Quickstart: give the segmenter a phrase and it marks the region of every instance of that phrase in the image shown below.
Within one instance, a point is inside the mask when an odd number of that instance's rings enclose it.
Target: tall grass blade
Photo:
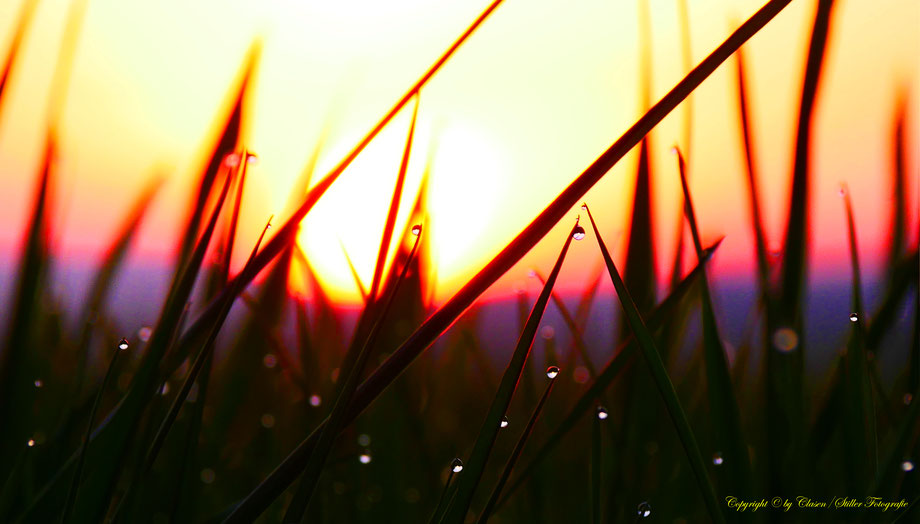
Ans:
[[[636,347],[635,339],[632,334],[628,334],[598,376],[579,397],[562,421],[555,425],[556,429],[539,449],[498,503],[499,508],[508,498],[531,474],[542,461],[549,457],[550,453],[575,426],[582,417],[617,377],[634,359]],[[648,318],[648,328],[654,331],[670,325],[677,310],[689,295],[701,273],[701,267],[698,266],[690,272],[652,312]],[[707,249],[707,255],[710,256],[718,246],[717,244]]]
[[[895,110],[893,131],[891,142],[893,146],[892,195],[892,200],[895,204],[892,210],[888,262],[885,267],[893,268],[905,249],[905,240],[907,225],[908,192],[907,187],[907,142],[905,129],[907,116],[907,94],[903,91],[898,95]],[[889,281],[892,275],[888,275]]]
[[[481,514],[479,520],[479,524],[485,524],[492,512],[496,507],[501,493],[504,486],[507,482],[532,432],[556,380],[551,378],[526,426],[518,440],[508,460],[496,485],[493,489],[492,493]]]
[[[711,519],[720,523],[725,521],[695,437],[659,354],[653,338],[641,316],[636,305],[619,274],[601,237],[589,209],[584,205],[593,228],[598,244],[607,266],[608,270],[634,336],[668,410],[695,477]]]
[[[459,524],[463,522],[469,509],[474,492],[480,481],[499,430],[502,417],[506,414],[513,394],[520,380],[538,328],[569,247],[576,228],[581,228],[576,224],[566,238],[565,242],[541,292],[534,305],[516,345],[513,355],[504,373],[473,447],[463,475],[458,481],[457,493],[448,506],[441,522],[448,524]]]
[[[30,26],[36,7],[38,4],[38,0],[26,0],[20,8],[19,14],[15,23],[13,33],[0,74],[0,110],[2,110],[2,106],[4,99],[4,95],[16,63],[21,45]]]
[[[848,483],[849,490],[856,495],[867,496],[874,479],[878,477],[878,448],[877,423],[869,373],[869,365],[865,343],[865,316],[861,289],[862,281],[858,256],[855,225],[849,192],[844,189],[844,196],[852,270],[852,311],[850,318],[852,329],[845,359],[846,399],[841,415],[844,433],[844,444],[847,454],[847,462],[850,463]]]
[[[761,29],[789,4],[792,0],[771,0],[749,18],[616,141],[535,218],[530,224],[449,300],[426,320],[363,384],[356,393],[350,416],[355,417],[380,394],[422,352],[468,308],[474,300],[518,261],[548,232],[609,169],[627,153],[738,48]],[[247,521],[259,515],[293,480],[304,465],[306,455],[314,442],[310,436],[294,449],[280,465],[235,508],[228,520]],[[256,267],[268,262],[277,254],[270,241],[257,259]],[[196,321],[196,325],[211,313],[205,313]],[[194,336],[190,327],[186,342]],[[254,275],[241,275],[237,277],[251,279]]]
[[[702,245],[692,199],[687,180],[685,162],[680,150],[676,149],[679,171],[685,206],[685,212],[690,228],[698,262],[703,269],[701,276],[701,287],[703,348],[712,428],[717,451],[722,453],[726,464],[724,469],[729,473],[726,477],[722,492],[730,492],[745,497],[752,495],[751,474],[747,441],[741,428],[741,417],[726,358],[726,354],[718,328],[712,302],[711,293],[705,268],[706,257]]]
[[[367,338],[337,395],[333,408],[321,430],[316,445],[311,454],[304,472],[302,482],[290,505],[284,518],[284,523],[296,523],[304,520],[308,503],[319,480],[320,475],[337,436],[347,422],[347,412],[350,401],[361,380],[368,359],[398,290],[398,284],[403,281],[415,255],[421,238],[421,231],[418,233],[408,259],[403,267],[396,284],[390,291],[375,323],[368,334]]]
[[[591,517],[593,524],[600,524],[602,520],[601,515],[601,498],[602,464],[601,427],[600,407],[598,407],[598,412],[592,417],[591,462],[590,466],[591,480]]]

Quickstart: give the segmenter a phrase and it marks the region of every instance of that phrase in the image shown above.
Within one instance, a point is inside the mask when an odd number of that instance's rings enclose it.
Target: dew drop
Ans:
[[[36,379],[33,384],[37,388],[42,388],[43,386],[43,381],[40,379]]]
[[[536,278],[537,276],[537,275],[536,271],[532,270],[531,269],[528,273],[528,277],[531,278]]]
[[[555,379],[558,375],[560,371],[560,368],[556,366],[549,366],[546,371],[546,376],[551,379]]]
[[[846,193],[846,188],[842,183],[838,190],[838,195],[841,197],[845,197],[847,192]]]
[[[507,417],[508,416],[503,416],[500,423],[500,428],[505,428],[509,425],[509,421]]]
[[[118,349],[121,350],[127,350],[129,346],[129,345],[128,341],[124,338],[123,338],[119,341],[118,345]]]
[[[209,468],[205,468],[200,471],[200,479],[202,483],[206,484],[210,484],[214,482],[216,475],[213,469]]]
[[[365,450],[359,457],[359,462],[362,464],[367,464],[371,462],[372,460],[369,450]]]
[[[225,166],[230,167],[237,167],[240,163],[240,153],[230,153],[224,156],[223,162]]]
[[[415,236],[419,236],[422,228],[421,225],[417,224],[413,225],[411,229],[411,233]]]
[[[721,452],[715,452],[713,456],[712,461],[714,465],[722,465],[724,461],[723,457]]]
[[[168,382],[164,382],[161,387],[159,391],[160,395],[165,396],[169,393],[170,389],[169,383]]]
[[[266,229],[268,230],[272,229],[272,225],[273,224],[269,223],[267,224],[266,225]]]
[[[143,342],[148,342],[152,333],[152,327],[146,326],[139,329],[137,334],[139,339]]]
[[[369,446],[371,439],[369,435],[365,434],[361,434],[357,437],[357,441],[360,446],[365,447]]]
[[[858,314],[855,312],[854,312],[849,315],[849,320],[854,323],[858,321]]]
[[[910,405],[913,399],[913,395],[910,393],[905,393],[903,397],[903,403],[906,405]]]
[[[649,503],[644,501],[639,504],[637,508],[637,513],[639,517],[645,518],[651,515],[651,507]]]
[[[252,153],[247,153],[246,159],[247,165],[256,165],[260,162],[258,156]]]
[[[597,418],[601,420],[605,420],[607,419],[609,415],[607,409],[602,406],[598,406],[596,409],[596,414]]]
[[[27,442],[27,446],[30,447],[34,447],[35,445],[35,440],[33,439],[29,439]]]
[[[586,211],[588,210],[588,208],[586,204],[584,202],[581,206],[581,210]]]
[[[316,407],[320,406],[321,402],[322,401],[320,396],[316,394],[314,394],[309,397],[309,402],[311,406]]]
[[[262,426],[267,429],[274,427],[275,423],[275,418],[271,413],[266,413],[261,416],[260,422]]]
[[[914,468],[914,464],[912,461],[908,460],[904,460],[901,464],[901,470],[905,472],[909,472],[913,470]]]
[[[277,358],[271,353],[267,353],[263,358],[263,366],[269,369],[273,369],[277,364]]]
[[[675,145],[674,147],[670,148],[670,153],[672,154],[676,154],[678,153],[678,149]]]
[[[585,231],[583,227],[579,225],[578,225],[574,227],[573,232],[572,238],[575,240],[580,240],[584,239],[586,235]]]
[[[450,465],[451,469],[452,472],[457,473],[461,472],[463,468],[463,464],[462,460],[458,458],[454,458],[451,463]]]
[[[776,349],[784,353],[792,351],[798,346],[798,337],[795,331],[789,328],[780,328],[775,331],[773,337],[773,344]]]

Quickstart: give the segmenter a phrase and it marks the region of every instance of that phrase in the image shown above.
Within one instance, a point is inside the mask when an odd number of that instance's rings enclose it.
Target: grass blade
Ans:
[[[525,363],[532,347],[537,330],[550,297],[551,293],[576,230],[582,228],[576,224],[566,239],[549,277],[533,307],[518,341],[511,359],[503,375],[499,386],[480,430],[465,468],[466,472],[458,481],[457,492],[448,506],[441,522],[448,524],[458,524],[463,522],[468,511],[474,492],[480,481],[499,430],[502,417],[506,414],[512,396],[522,375]]]
[[[720,336],[712,303],[711,294],[705,267],[706,256],[703,250],[691,195],[688,184],[684,159],[679,149],[676,149],[679,171],[685,206],[685,212],[690,228],[699,263],[702,268],[701,283],[703,347],[712,427],[718,452],[722,452],[727,463],[725,469],[730,474],[726,475],[723,491],[746,497],[752,495],[751,476],[747,441],[741,428],[741,417],[726,358],[725,349]]]
[[[499,495],[510,477],[512,471],[523,450],[525,445],[533,431],[535,425],[540,415],[555,382],[555,377],[552,377],[547,385],[527,425],[519,438],[487,503],[480,516],[479,521],[480,524],[485,524],[492,512],[496,507]]]
[[[621,278],[599,233],[590,211],[584,206],[593,227],[598,244],[630,326],[667,408],[696,479],[711,519],[719,524],[725,521],[695,437],[656,347],[654,340]]]
[[[360,382],[364,369],[396,294],[399,282],[403,281],[415,255],[421,238],[420,230],[409,256],[396,283],[391,290],[375,324],[371,329],[363,346],[357,356],[336,398],[335,403],[325,425],[319,434],[317,443],[311,454],[304,472],[302,482],[290,505],[284,518],[284,523],[301,522],[305,518],[307,505],[319,480],[320,475],[337,436],[347,422],[347,409],[352,397]]]
[[[18,57],[19,50],[26,33],[31,24],[32,19],[35,12],[38,0],[26,0],[21,7],[15,26],[13,34],[0,75],[0,109],[2,109],[2,104],[4,99],[3,95],[7,86]]]
[[[579,328],[574,318],[568,308],[557,294],[558,293],[552,292],[551,297],[561,315],[566,326],[573,338],[573,344],[577,349],[592,380],[596,378],[596,369],[591,360],[585,343],[582,336]],[[546,281],[538,271],[534,270],[535,277],[545,286]]]
[[[897,98],[892,138],[891,143],[893,144],[892,199],[896,204],[892,209],[888,263],[886,267],[893,268],[904,250],[907,225],[907,154],[906,135],[905,131],[908,105],[906,92],[901,92]],[[892,274],[887,276],[891,280]]]
[[[598,524],[602,521],[601,514],[601,481],[602,465],[601,424],[602,420],[606,418],[606,409],[598,406],[595,414],[592,418],[592,446],[590,471],[591,475],[591,516],[593,524]]]

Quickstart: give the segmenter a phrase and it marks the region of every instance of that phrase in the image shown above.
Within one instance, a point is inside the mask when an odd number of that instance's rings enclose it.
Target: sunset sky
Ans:
[[[144,226],[132,261],[168,264],[205,153],[253,41],[262,41],[246,130],[248,148],[260,157],[248,180],[239,250],[248,251],[268,215],[290,212],[291,191],[323,134],[317,177],[331,168],[487,5],[488,1],[181,1],[89,0],[62,118],[53,236],[64,265],[97,258],[147,180],[160,173],[167,179]],[[427,162],[431,159],[430,234],[440,299],[446,298],[497,252],[641,115],[638,0],[580,1],[506,0],[422,91],[403,210],[397,230],[401,231]],[[862,257],[870,264],[882,257],[889,227],[892,117],[898,90],[909,92],[910,221],[917,224],[919,3],[911,0],[844,0],[837,2],[816,114],[811,211],[813,254],[821,271],[839,272],[847,268],[845,224],[838,184],[847,182],[853,195]],[[752,99],[758,167],[771,248],[780,245],[784,227],[802,72],[815,1],[796,0],[745,47]],[[301,241],[325,284],[343,301],[358,297],[340,247],[340,241],[368,282],[411,115],[411,105],[392,122],[308,215]],[[716,262],[716,275],[751,271],[752,249],[746,184],[741,155],[733,63],[728,62],[693,93],[693,148],[689,151],[691,184],[705,242],[727,237]],[[41,0],[0,113],[0,261],[9,268],[28,216],[45,125],[49,88],[69,1]],[[653,131],[653,179],[659,274],[670,269],[680,186],[671,147],[682,142],[683,105]],[[623,255],[633,190],[634,153],[615,167],[586,197],[617,256]],[[652,31],[652,101],[657,100],[684,76],[676,0],[649,0]],[[694,66],[764,2],[760,0],[690,0],[689,11]],[[548,269],[571,222],[565,221],[495,287],[500,294],[525,281],[530,267]],[[600,259],[594,247],[579,243],[566,267],[563,288],[581,289]],[[0,3],[0,49],[5,50],[22,0]]]

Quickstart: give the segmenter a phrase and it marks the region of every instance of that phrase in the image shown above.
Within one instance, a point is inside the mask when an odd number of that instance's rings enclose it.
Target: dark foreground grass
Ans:
[[[104,260],[73,334],[46,280],[53,258],[48,242],[55,176],[51,132],[25,237],[0,366],[0,522],[446,522],[676,522],[768,521],[779,513],[739,513],[729,499],[878,497],[887,502],[916,500],[920,484],[912,470],[920,448],[920,346],[917,341],[917,247],[907,240],[904,116],[896,117],[893,234],[880,307],[866,311],[853,205],[845,201],[852,260],[852,318],[840,322],[851,334],[826,385],[804,383],[802,299],[806,292],[808,149],[824,48],[832,23],[832,1],[819,2],[806,63],[787,234],[781,268],[771,267],[762,225],[743,63],[739,55],[737,74],[760,299],[751,316],[760,320],[763,362],[752,379],[746,368],[753,346],[732,355],[722,342],[711,282],[720,277],[706,268],[719,243],[704,249],[694,207],[681,154],[672,175],[680,177],[696,267],[686,275],[677,270],[662,301],[650,267],[652,256],[648,133],[790,2],[773,0],[753,15],[638,120],[446,303],[431,310],[426,236],[420,227],[428,212],[420,192],[404,231],[396,222],[413,141],[414,115],[396,178],[373,277],[354,329],[349,334],[295,242],[300,226],[310,227],[309,211],[347,166],[414,98],[417,113],[423,87],[501,3],[494,1],[334,169],[298,200],[292,215],[256,245],[242,270],[231,276],[230,265],[249,155],[239,138],[259,46],[248,54],[218,124],[179,245],[175,274],[156,325],[113,329],[105,301],[156,185],[144,191]],[[620,274],[586,205],[592,232],[575,222],[533,305],[520,294],[521,326],[517,345],[506,355],[485,356],[479,346],[474,318],[479,297],[544,237],[621,158],[638,145],[642,162],[624,274]],[[569,249],[585,249],[588,234],[593,235],[607,270],[592,281],[574,314],[552,290]],[[602,275],[613,283],[625,322],[616,347],[594,349],[584,333]],[[883,348],[908,337],[897,332],[904,305],[914,308],[911,347],[889,349],[907,361],[892,383],[881,381],[877,357]],[[908,508],[838,512],[792,511],[792,519],[865,522],[909,521]],[[548,307],[560,309],[573,344],[560,354],[552,336],[536,337]],[[289,294],[291,272],[301,272],[311,288],[310,299]],[[231,307],[241,301],[241,322],[227,325]],[[4,82],[16,57],[15,46],[3,64]],[[607,354],[607,364],[594,367],[589,354]],[[541,345],[544,363],[534,364],[534,348]],[[108,366],[112,348],[127,346]],[[550,379],[540,397],[538,378]],[[29,24],[26,9],[17,28]]]

